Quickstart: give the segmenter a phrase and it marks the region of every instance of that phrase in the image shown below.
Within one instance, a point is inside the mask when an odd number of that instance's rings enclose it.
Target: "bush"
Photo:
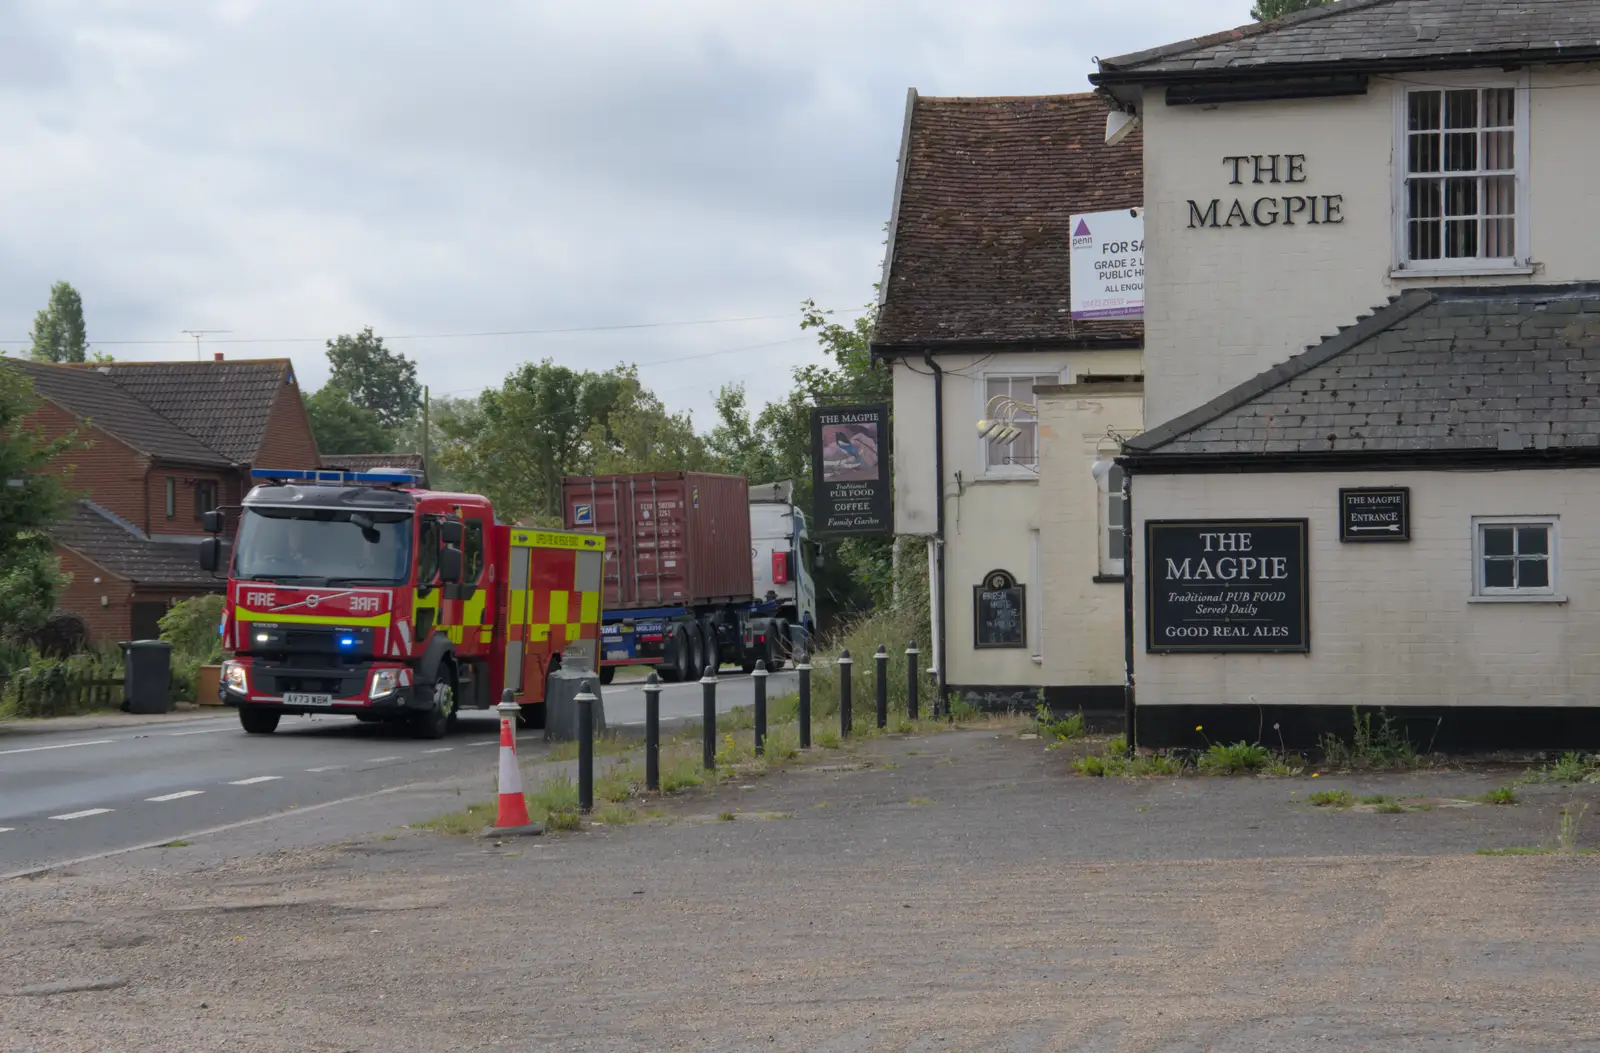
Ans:
[[[198,701],[198,669],[203,665],[215,664],[221,661],[223,654],[220,628],[225,598],[220,594],[210,594],[189,599],[173,605],[159,621],[161,639],[172,645],[170,699],[174,701]]]
[[[1323,737],[1321,744],[1326,763],[1332,767],[1355,770],[1379,770],[1417,767],[1422,759],[1403,727],[1392,720],[1383,709],[1378,710],[1379,722],[1375,728],[1372,713],[1362,714],[1353,706],[1353,728],[1349,742],[1331,734]]]
[[[94,688],[93,681],[117,678],[121,668],[121,652],[109,650],[84,650],[65,658],[56,658],[31,650],[26,665],[12,672],[0,693],[0,717],[48,717],[72,715],[120,703],[120,695],[113,691]]]
[[[1061,741],[1068,741],[1085,736],[1084,716],[1081,711],[1059,719],[1055,718],[1046,704],[1040,703],[1036,712],[1038,732],[1041,737]]]

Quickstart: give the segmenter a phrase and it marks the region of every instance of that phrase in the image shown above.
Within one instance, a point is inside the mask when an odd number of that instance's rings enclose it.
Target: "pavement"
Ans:
[[[244,734],[232,709],[202,716],[195,712],[154,717],[118,714],[62,719],[63,726],[48,730],[0,725],[0,876],[138,846],[188,839],[200,832],[245,823],[254,825],[301,810],[426,786],[442,794],[489,793],[496,766],[497,718],[493,711],[463,711],[454,733],[439,741],[416,740],[401,729],[333,716],[287,717],[269,737]],[[602,690],[609,724],[623,733],[641,734],[645,718],[642,686],[617,684]],[[702,688],[697,684],[665,685],[660,702],[664,729],[702,714]],[[717,690],[719,712],[752,703],[751,679],[736,673],[723,676]],[[549,751],[537,732],[524,732],[519,749],[535,764]],[[794,689],[792,672],[771,675],[768,690],[774,697]]]
[[[1600,955],[1600,863],[1590,854],[1487,857],[1479,849],[1554,843],[1561,810],[1596,803],[1600,786],[1523,786],[1515,806],[1472,805],[1469,799],[1519,773],[1492,767],[1362,777],[1090,779],[1071,774],[1068,754],[1002,725],[883,739],[806,758],[796,769],[667,798],[668,819],[498,844],[399,827],[349,838],[337,830],[338,808],[272,823],[276,831],[323,829],[321,841],[270,845],[239,828],[191,844],[67,867],[3,886],[6,943],[0,945],[0,1048],[23,1053],[124,1049],[207,1051],[450,1050],[1164,1051],[1543,1051],[1600,1049],[1600,1009],[1592,996]],[[1316,809],[1305,798],[1322,788],[1425,798],[1434,808],[1397,814]]]

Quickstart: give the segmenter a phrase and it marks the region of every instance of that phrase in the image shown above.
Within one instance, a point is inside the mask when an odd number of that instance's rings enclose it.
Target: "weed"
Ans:
[[[1561,810],[1557,833],[1557,845],[1562,854],[1575,854],[1577,850],[1577,842],[1581,820],[1588,808],[1588,803],[1582,804],[1570,804]]]
[[[842,739],[836,730],[826,729],[816,734],[814,738],[815,745],[824,749],[835,750],[842,747]]]
[[[1494,805],[1512,805],[1517,803],[1517,797],[1513,786],[1502,786],[1490,790],[1475,799],[1482,803]]]
[[[1359,798],[1360,803],[1370,805],[1381,805],[1392,802],[1394,799],[1390,796],[1382,794],[1369,794]]]
[[[1251,773],[1263,770],[1273,761],[1270,751],[1258,744],[1249,744],[1241,741],[1232,745],[1214,743],[1198,758],[1197,767],[1202,774],[1227,775]]]
[[[663,793],[675,793],[701,784],[704,777],[699,757],[686,752],[677,755],[663,757],[660,775],[660,785]]]
[[[798,730],[785,726],[779,726],[770,730],[764,744],[764,754],[766,763],[770,766],[781,764],[798,756]]]
[[[1102,756],[1091,755],[1072,761],[1072,767],[1082,775],[1094,777],[1103,777],[1108,774],[1107,760]]]
[[[1119,734],[1112,737],[1107,744],[1105,752],[1108,755],[1125,755],[1128,751],[1128,746],[1126,736]]]
[[[895,733],[904,735],[913,733],[916,729],[916,725],[911,720],[902,718],[895,724],[893,729]]]
[[[736,740],[732,734],[725,734],[722,743],[715,753],[715,759],[718,769],[726,769],[753,755],[753,745],[747,755],[745,748]]]
[[[595,737],[593,745],[595,756],[615,756],[624,754],[638,746],[637,740],[621,737],[614,733],[607,733]],[[573,740],[558,742],[550,748],[549,761],[570,761],[578,758],[578,743]]]
[[[931,799],[923,797],[912,797],[907,802],[909,805],[918,807],[930,805],[934,803]]]
[[[608,769],[595,777],[594,787],[595,795],[598,799],[609,802],[624,802],[630,799],[642,783],[642,775],[630,761],[613,765]]]
[[[527,795],[530,815],[537,821],[539,816],[559,812],[576,812],[578,805],[578,789],[575,781],[563,771],[545,778],[534,792]]]
[[[1308,797],[1311,804],[1317,807],[1332,808],[1346,808],[1352,804],[1352,797],[1348,791],[1341,789],[1312,792]]]
[[[949,707],[949,717],[952,722],[964,722],[974,720],[981,714],[978,708],[964,698],[957,697],[950,700]]]
[[[548,812],[544,821],[547,831],[575,831],[581,828],[581,817],[575,808],[571,810],[564,809]]]
[[[1139,813],[1147,813],[1151,806],[1147,805],[1139,805],[1135,807],[1135,811]]]
[[[1085,736],[1084,718],[1081,711],[1059,719],[1055,718],[1046,704],[1041,703],[1036,710],[1038,734],[1043,738],[1059,741],[1068,741]]]
[[[718,819],[722,821],[734,821],[736,818],[736,814],[732,811],[724,811],[718,814]]]
[[[639,819],[639,814],[633,809],[622,804],[609,802],[598,807],[591,817],[595,823],[610,826],[619,826],[631,824]]]
[[[1553,854],[1554,850],[1546,848],[1521,846],[1512,846],[1514,847],[1479,849],[1475,853],[1484,856],[1509,856],[1542,855]]]
[[[1520,781],[1530,783],[1576,783],[1600,781],[1600,768],[1593,759],[1587,759],[1578,752],[1566,752],[1553,764],[1548,764],[1527,771]]]
[[[175,848],[190,847],[192,843],[186,840],[176,839],[165,843],[160,847],[167,848]]]
[[[916,749],[906,750],[906,756],[917,756],[921,754],[921,751]]]
[[[1184,768],[1184,762],[1174,755],[1157,753],[1128,756],[1124,752],[1114,749],[1120,739],[1113,739],[1104,753],[1076,759],[1072,763],[1073,768],[1082,775],[1094,777],[1115,776],[1131,777],[1174,776],[1181,774]]]
[[[1353,706],[1353,734],[1348,742],[1332,734],[1324,735],[1320,744],[1328,766],[1350,770],[1379,770],[1416,767],[1422,760],[1403,728],[1392,720],[1383,709],[1378,710],[1379,722],[1375,729],[1371,713],[1362,714]]]
[[[468,836],[477,834],[487,827],[493,825],[496,815],[496,805],[489,803],[471,804],[465,809],[432,818],[416,825],[421,828],[448,835]]]
[[[1394,800],[1386,800],[1376,805],[1375,811],[1380,814],[1400,814],[1406,812],[1405,806],[1398,801]]]

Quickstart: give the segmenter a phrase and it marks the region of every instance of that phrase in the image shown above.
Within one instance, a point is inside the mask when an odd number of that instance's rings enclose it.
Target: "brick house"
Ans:
[[[187,363],[159,362],[60,365],[6,359],[2,366],[23,370],[31,379],[40,404],[28,421],[51,439],[74,431],[88,444],[62,455],[59,465],[81,497],[51,535],[64,570],[73,577],[60,599],[61,613],[81,616],[96,642],[155,637],[157,620],[174,601],[221,589],[221,580],[200,572],[194,546],[203,536],[199,522],[204,511],[240,503],[252,466],[312,466],[321,463],[291,363],[285,359]]]

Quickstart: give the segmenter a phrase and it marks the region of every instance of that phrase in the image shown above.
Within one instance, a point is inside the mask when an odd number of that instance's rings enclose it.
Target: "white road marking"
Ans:
[[[0,828],[0,833],[9,832],[13,831],[15,828],[4,827],[6,828]]]
[[[91,740],[35,747],[22,748],[0,751],[0,755],[6,755],[59,749],[112,743],[116,740],[106,739],[108,740]]]
[[[205,734],[216,733],[223,731],[230,730],[230,727],[221,727],[217,728],[209,728],[197,730],[174,732],[165,733],[167,737],[176,737]]]
[[[440,748],[433,748],[422,751],[423,754],[435,754],[452,751],[455,747],[442,747]]]
[[[320,773],[343,769],[347,765],[329,765],[305,770],[310,773]]]
[[[498,739],[493,739],[489,740],[484,740],[467,743],[466,745],[471,746],[493,745],[498,743]]]
[[[114,810],[107,808],[93,808],[49,817],[54,820],[66,821],[108,813]]]
[[[149,802],[166,802],[202,794],[205,791],[191,789],[158,796],[146,799]]]
[[[274,775],[254,777],[230,782],[229,784],[239,786],[250,785],[272,781],[279,780],[283,777]]]
[[[371,758],[366,761],[366,763],[380,763],[400,760],[404,758],[398,756],[383,756],[385,757]]]

